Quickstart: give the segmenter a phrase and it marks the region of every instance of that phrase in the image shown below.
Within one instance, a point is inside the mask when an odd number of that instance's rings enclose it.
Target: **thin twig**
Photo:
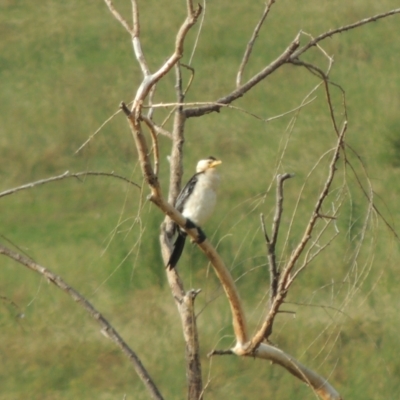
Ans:
[[[390,11],[360,20],[354,23],[330,30],[321,34],[293,53],[290,57],[290,61],[297,59],[300,55],[304,53],[309,49],[328,37],[332,37],[333,35],[357,28],[361,26],[378,20],[384,18],[400,13],[400,8],[397,8]]]
[[[272,233],[271,246],[273,246],[273,251],[275,248],[278,236],[281,218],[283,210],[283,187],[284,181],[295,176],[292,174],[286,173],[282,175],[278,174],[276,180],[277,180],[276,203],[275,213],[273,221],[272,229]]]
[[[311,99],[307,101],[303,101],[300,105],[290,110],[275,116],[268,118],[264,119],[264,122],[269,122],[275,120],[292,113],[300,110],[314,101],[317,97],[312,97]]]
[[[104,176],[113,177],[124,181],[140,189],[141,186],[123,176],[118,175],[113,172],[107,173],[108,172],[87,171],[75,173],[71,173],[67,171],[63,173],[63,174],[40,180],[23,185],[4,191],[0,193],[0,198],[5,196],[10,195],[19,191],[33,188],[33,187],[64,179],[73,177],[74,178],[79,178],[83,176]]]
[[[267,247],[267,255],[269,266],[270,279],[269,302],[269,308],[271,308],[277,294],[280,272],[277,265],[276,258],[276,247],[283,208],[283,185],[284,181],[295,176],[292,174],[286,174],[288,173],[282,175],[278,174],[276,180],[277,181],[276,198],[275,214],[273,219],[271,240],[269,239],[266,230],[263,219],[262,220],[262,225]],[[272,333],[272,323],[265,334],[265,338],[268,338]]]
[[[236,79],[236,88],[240,87],[241,83],[242,76],[246,65],[250,57],[255,42],[258,36],[260,30],[272,6],[275,2],[275,0],[269,0],[260,19],[255,28],[251,37],[251,38],[246,47],[246,49],[240,65],[238,71]]]
[[[134,367],[136,372],[149,392],[153,399],[161,400],[163,398],[147,371],[134,351],[130,348],[113,327],[100,312],[96,310],[90,302],[78,292],[64,281],[61,277],[51,272],[51,271],[35,262],[31,259],[23,256],[7,248],[0,244],[0,253],[10,258],[43,276],[50,282],[69,295],[72,299],[83,307],[89,314],[101,327],[101,333],[115,343],[123,352],[128,358]]]
[[[330,114],[334,129],[337,135],[339,135],[339,130],[334,113],[334,107],[333,107],[329,88],[329,84],[333,85],[339,88],[342,92],[343,96],[345,96],[345,92],[341,86],[330,81],[329,78],[328,73],[326,73],[316,66],[312,64],[296,59],[291,62],[294,65],[298,66],[302,66],[308,69],[312,73],[316,75],[321,78],[324,84],[328,107],[329,107]],[[346,107],[344,107],[345,113],[347,112]],[[347,115],[346,118],[347,120]]]
[[[97,135],[106,124],[112,120],[115,116],[121,112],[120,108],[118,111],[117,111],[104,121],[96,131],[92,134],[89,137],[75,152],[74,154],[76,155],[78,153],[93,139],[93,137]]]
[[[268,256],[270,267],[270,275],[271,279],[270,283],[271,287],[270,298],[270,305],[272,305],[274,299],[277,293],[279,276],[279,271],[276,262],[276,253],[275,253],[282,213],[283,213],[283,187],[284,181],[293,177],[295,175],[286,173],[282,175],[278,174],[276,180],[277,180],[276,199],[275,214],[273,219],[271,240],[268,247]]]
[[[193,68],[186,64],[179,62],[179,66],[188,69],[191,73],[188,83],[186,86],[185,90],[183,92],[183,97],[185,96],[189,89],[194,79],[195,72],[194,68]],[[162,128],[168,121],[175,112],[178,106],[183,106],[187,103],[180,103],[179,101],[176,103],[174,103],[174,108],[170,111],[161,124]],[[181,72],[180,70],[176,71],[176,75],[179,74],[180,76]],[[176,86],[180,83],[177,81]],[[174,125],[174,130],[175,128],[175,123]]]
[[[191,54],[189,58],[188,66],[189,64],[189,67],[192,63],[194,56],[199,40],[203,25],[204,25],[204,21],[206,13],[206,0],[203,0],[203,2],[202,6],[203,10],[200,22],[199,23],[199,27],[196,36],[193,46]]]

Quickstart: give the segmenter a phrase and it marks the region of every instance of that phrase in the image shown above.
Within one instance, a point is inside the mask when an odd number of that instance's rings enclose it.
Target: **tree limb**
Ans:
[[[91,303],[78,292],[69,285],[59,276],[53,273],[46,268],[38,264],[31,259],[23,256],[7,248],[0,244],[0,254],[4,255],[34,271],[45,277],[47,280],[65,292],[76,302],[82,306],[97,323],[102,327],[101,332],[118,346],[129,359],[139,377],[147,389],[152,398],[158,400],[162,400],[163,398],[147,371],[136,354],[125,342],[118,333],[99,311],[97,311]]]
[[[175,48],[173,53],[156,72],[152,74],[148,71],[143,63],[141,63],[141,59],[145,59],[142,52],[138,38],[135,36],[136,47],[134,44],[134,51],[145,77],[138,89],[135,98],[134,103],[132,107],[132,111],[142,104],[151,89],[162,77],[166,75],[183,55],[183,47],[184,41],[189,30],[196,22],[202,10],[201,6],[198,5],[197,9],[193,10],[186,18],[179,31],[176,37]],[[187,8],[190,12],[190,7]]]
[[[287,62],[298,47],[300,43],[299,41],[300,35],[299,33],[283,53],[275,60],[244,84],[227,95],[217,100],[215,103],[228,104],[236,100],[241,97],[257,84],[278,69],[282,65]],[[217,105],[208,105],[203,107],[188,108],[184,110],[185,115],[187,118],[194,117],[198,117],[213,112],[219,112],[221,107]]]
[[[336,164],[339,158],[340,151],[342,147],[345,133],[347,128],[347,122],[345,122],[340,133],[329,168],[328,176],[315,206],[302,238],[300,242],[292,253],[289,259],[281,273],[280,276],[277,294],[272,304],[266,319],[261,327],[251,340],[249,347],[250,350],[256,349],[270,329],[276,315],[287,294],[289,287],[293,281],[290,279],[290,275],[297,261],[310,239],[314,227],[318,218],[320,218],[320,210],[325,199],[328,195],[336,170]]]
[[[109,173],[105,172],[89,171],[80,172],[76,173],[71,173],[67,171],[63,173],[63,174],[40,180],[23,185],[4,191],[0,193],[0,198],[24,190],[33,188],[33,187],[64,179],[73,177],[78,179],[83,176],[104,176],[113,177],[124,181],[140,189],[141,189],[141,186],[125,177],[118,175],[113,172]]]
[[[253,354],[247,354],[247,356],[269,360],[273,363],[280,365],[296,377],[308,385],[324,400],[341,400],[342,398],[338,392],[331,386],[327,380],[308,368],[286,353],[276,347],[263,343],[261,343]]]

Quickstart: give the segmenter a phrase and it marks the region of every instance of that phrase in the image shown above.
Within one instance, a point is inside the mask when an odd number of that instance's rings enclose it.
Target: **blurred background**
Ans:
[[[399,202],[400,132],[399,15],[326,39],[320,46],[335,60],[330,78],[345,90],[348,118],[347,143],[352,147],[346,152],[359,179],[342,160],[326,211],[336,195],[342,193],[343,204],[322,245],[338,230],[339,236],[309,266],[294,285],[275,326],[271,341],[328,379],[346,399],[397,399],[400,394],[400,378],[398,240],[376,212],[368,212],[368,202],[359,185],[373,184],[375,205],[395,231],[400,211]],[[131,102],[142,76],[132,51],[130,38],[102,2],[1,0],[0,11],[0,191],[69,171],[113,171],[143,185],[132,138],[124,116],[117,114],[79,153],[75,152],[118,108],[120,101]],[[159,226],[164,216],[146,200],[148,188],[141,190],[114,178],[90,176],[51,183],[1,198],[1,243],[24,253],[62,277],[101,311],[140,357],[166,399],[186,397],[184,351],[180,322],[166,280],[158,242]],[[266,122],[231,108],[186,122],[185,181],[193,174],[197,160],[212,155],[222,159],[222,183],[216,212],[205,228],[235,277],[253,331],[264,315],[268,285],[266,251],[259,215],[263,212],[269,233],[274,211],[275,189],[272,184],[276,172],[296,173],[285,185],[285,202],[277,259],[283,264],[300,238],[326,177],[330,152],[313,174],[309,174],[322,155],[334,147],[336,138],[322,86],[310,98],[316,98],[299,112]],[[124,399],[148,399],[148,395],[125,356],[99,332],[99,327],[69,297],[29,270],[4,257],[0,259],[0,399]],[[202,288],[197,305],[206,399],[235,398],[314,399],[312,391],[281,368],[259,360],[205,356],[212,348],[228,348],[234,341],[228,304],[204,256],[193,246],[188,245],[178,267],[187,288]],[[192,102],[216,100],[234,89],[237,70],[247,43],[264,8],[264,1],[225,1],[207,2],[201,34],[191,62],[196,74],[186,100]],[[300,30],[313,35],[398,7],[397,0],[278,1],[273,7],[259,37],[243,77],[244,82],[279,55]],[[287,64],[234,104],[265,120],[297,107],[320,81],[304,69]],[[173,51],[175,35],[185,17],[185,2],[139,1],[143,50],[153,72]],[[154,101],[166,103],[175,101],[173,72],[158,85]],[[170,140],[160,136],[161,165],[160,182],[167,193]],[[328,60],[314,48],[302,58],[326,71]],[[338,121],[344,122],[342,92],[332,87],[332,99]],[[189,63],[200,24],[189,33],[182,62]],[[130,23],[130,0],[118,0],[114,4]],[[171,109],[156,109],[155,120],[160,124]],[[191,75],[184,70],[185,84]],[[292,218],[298,200],[297,214]]]

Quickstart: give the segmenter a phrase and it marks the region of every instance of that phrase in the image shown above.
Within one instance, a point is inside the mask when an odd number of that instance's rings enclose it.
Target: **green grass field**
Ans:
[[[0,3],[0,191],[69,171],[113,171],[142,185],[136,151],[127,123],[121,113],[111,120],[80,153],[74,153],[123,102],[131,101],[142,77],[131,48],[130,38],[101,1],[91,2],[45,0],[40,2],[4,0]],[[1,216],[1,243],[24,253],[61,276],[99,309],[140,357],[166,399],[186,398],[184,352],[180,321],[167,284],[158,242],[162,214],[145,200],[149,189],[140,190],[114,178],[89,176],[81,179],[66,179],[0,198]],[[347,192],[336,223],[340,235],[299,278],[283,309],[296,313],[279,315],[271,339],[284,350],[324,376],[347,399],[399,399],[400,393],[398,264],[400,260],[398,241],[374,211],[359,254],[358,249],[368,204],[349,168],[345,174],[342,159],[332,194],[332,202],[346,176]],[[232,108],[187,121],[184,164],[186,180],[198,159],[211,154],[223,159],[221,193],[215,216],[204,228],[233,272],[253,331],[263,315],[268,279],[264,241],[258,214],[264,213],[269,228],[274,212],[274,186],[268,191],[286,140],[288,145],[278,172],[293,172],[296,176],[285,184],[285,207],[279,244],[279,260],[284,262],[300,238],[326,175],[329,155],[322,160],[320,169],[306,178],[318,159],[335,145],[336,139],[322,87],[315,92],[315,100],[301,110],[292,129],[288,129],[294,113],[267,123]],[[0,261],[0,400],[124,399],[148,399],[148,395],[125,356],[99,332],[98,326],[66,295],[34,273],[3,257]],[[394,229],[398,229],[399,207],[400,126],[399,15],[326,39],[321,45],[335,60],[330,78],[345,89],[349,124],[346,141],[361,155],[364,164],[348,149],[348,155],[364,186],[367,180],[363,164],[373,185],[377,207]],[[188,244],[179,266],[186,288],[203,288],[197,302],[204,381],[208,382],[206,399],[315,399],[313,392],[282,369],[259,360],[224,357],[209,359],[205,355],[213,348],[228,348],[233,338],[228,304],[203,254]],[[264,2],[207,2],[202,32],[191,64],[197,72],[186,101],[212,101],[232,91],[243,51],[264,6]],[[261,32],[243,79],[248,79],[282,52],[300,29],[314,36],[331,29],[399,6],[394,0],[360,0],[331,2],[278,0]],[[234,104],[265,119],[295,108],[320,81],[304,69],[287,64]],[[185,3],[152,1],[140,1],[143,49],[153,72],[173,51],[175,33],[185,17]],[[158,85],[155,102],[175,101],[173,72]],[[167,192],[169,140],[160,136],[162,188]],[[302,59],[327,69],[327,60],[315,48]],[[333,104],[339,121],[343,121],[341,92],[332,87]],[[198,26],[188,35],[183,62],[189,62]],[[298,196],[307,178],[287,244],[283,246]],[[130,2],[119,0],[114,4],[130,20]],[[170,110],[158,109],[154,116],[160,122]]]

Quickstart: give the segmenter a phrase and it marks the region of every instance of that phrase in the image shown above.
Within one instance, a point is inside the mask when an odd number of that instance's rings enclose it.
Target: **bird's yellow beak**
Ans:
[[[221,160],[215,160],[210,164],[210,168],[213,168],[223,163],[222,162]]]

